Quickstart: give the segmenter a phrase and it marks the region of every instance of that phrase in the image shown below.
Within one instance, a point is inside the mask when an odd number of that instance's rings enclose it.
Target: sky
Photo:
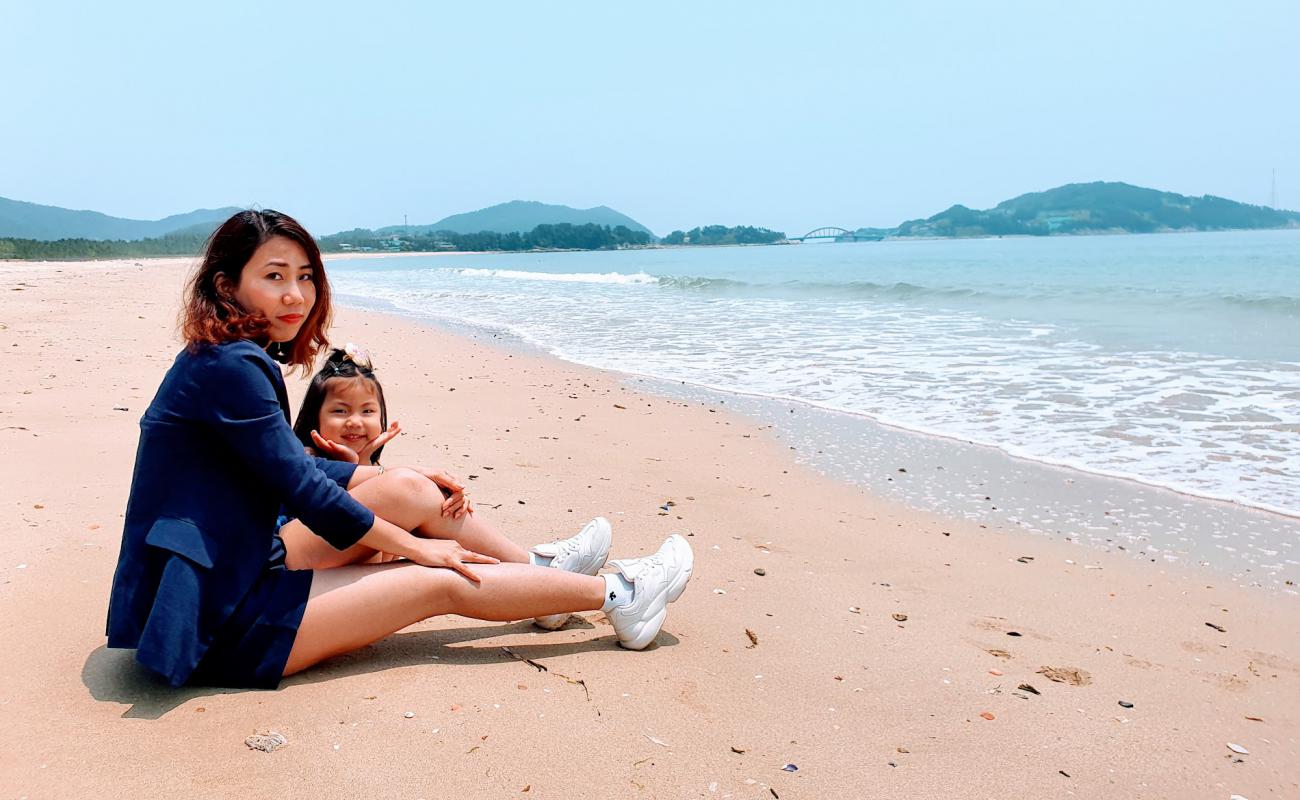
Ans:
[[[336,3],[77,3],[0,1],[0,197],[143,219],[226,205],[273,207],[298,217],[316,234],[409,222],[415,224],[513,199],[616,208],[660,234],[705,224],[758,225],[797,235],[820,226],[889,226],[961,203],[974,209],[1069,182],[1114,180],[1192,195],[1212,194],[1267,205],[1275,169],[1279,207],[1300,207],[1300,2],[972,2]]]

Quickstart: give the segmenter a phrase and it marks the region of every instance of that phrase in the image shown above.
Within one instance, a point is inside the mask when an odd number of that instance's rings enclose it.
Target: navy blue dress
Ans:
[[[340,551],[354,545],[373,525],[374,515],[345,491],[355,466],[308,456],[290,428],[288,402],[281,369],[260,347],[248,340],[184,350],[177,357],[141,421],[141,431],[120,554],[111,592],[107,623],[108,647],[136,649],[137,660],[176,686],[192,681],[220,685],[274,688],[279,682],[307,602],[312,572],[285,570],[276,522],[283,508]]]

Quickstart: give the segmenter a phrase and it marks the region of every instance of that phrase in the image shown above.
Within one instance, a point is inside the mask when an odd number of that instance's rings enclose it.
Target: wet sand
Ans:
[[[391,411],[408,432],[386,448],[384,462],[441,465],[471,482],[482,514],[523,545],[569,533],[598,513],[614,521],[616,557],[646,552],[673,530],[690,536],[697,556],[695,577],[651,651],[630,654],[614,646],[609,627],[593,612],[558,632],[440,617],[285,681],[277,692],[169,689],[134,665],[130,653],[104,649],[103,622],[141,414],[178,347],[173,328],[186,261],[0,265],[0,348],[12,376],[0,389],[0,645],[0,781],[6,796],[259,797],[940,797],[1291,797],[1300,795],[1300,618],[1295,597],[1195,571],[909,508],[899,500],[827,478],[799,462],[770,426],[713,402],[640,393],[619,377],[367,312],[340,309],[331,338],[362,342],[376,355]],[[269,730],[285,735],[288,745],[270,754],[248,749],[244,737]]]

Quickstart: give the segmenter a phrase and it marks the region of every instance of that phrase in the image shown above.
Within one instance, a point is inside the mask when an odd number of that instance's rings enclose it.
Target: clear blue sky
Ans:
[[[1279,205],[1300,209],[1300,2],[896,3],[301,3],[77,3],[0,1],[0,196],[149,220],[198,207],[257,204],[288,211],[321,235],[348,227],[421,222],[511,199],[616,207],[660,233],[706,223],[755,224],[799,234],[818,225],[890,225],[959,203],[982,208],[1021,193],[1075,181],[1118,180],[1195,195],[1210,193],[1261,205],[1269,200],[1270,169],[1277,168]]]

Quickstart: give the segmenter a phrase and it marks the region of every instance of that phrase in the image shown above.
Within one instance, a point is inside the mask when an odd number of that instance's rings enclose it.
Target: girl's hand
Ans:
[[[475,583],[481,583],[481,578],[468,568],[467,563],[500,564],[499,559],[467,550],[453,540],[425,539],[416,537],[417,541],[411,545],[412,554],[408,556],[413,562],[429,567],[443,567],[453,569]]]
[[[455,519],[459,519],[468,514],[473,514],[473,508],[464,485],[456,478],[447,473],[422,467],[412,467],[437,485],[447,490],[451,494],[443,503],[441,509],[442,516],[451,516]]]
[[[373,456],[374,452],[396,437],[401,431],[399,423],[394,421],[386,431],[382,432],[373,439],[367,442],[357,454],[360,464],[373,464]]]
[[[472,514],[474,510],[470,501],[467,490],[462,490],[458,492],[453,492],[451,496],[444,501],[442,508],[442,512],[444,516],[450,516],[457,520],[468,514]]]
[[[355,464],[360,464],[359,454],[347,446],[322,437],[316,430],[311,430],[311,437],[323,457]]]

